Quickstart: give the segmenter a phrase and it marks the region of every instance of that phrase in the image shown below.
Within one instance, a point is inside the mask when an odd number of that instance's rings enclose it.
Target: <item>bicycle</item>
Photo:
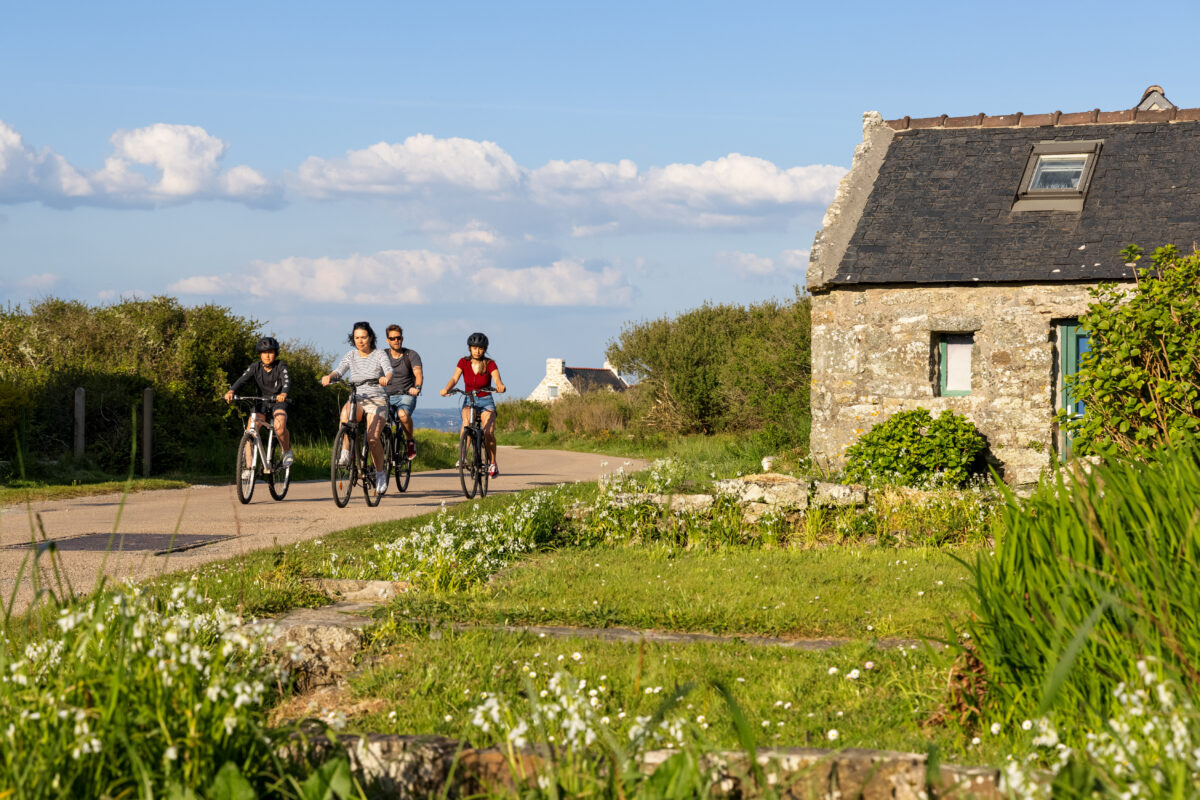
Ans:
[[[467,403],[471,410],[469,420],[460,437],[458,453],[458,466],[461,486],[465,497],[470,500],[477,492],[481,498],[487,495],[490,462],[490,458],[484,445],[484,436],[481,420],[481,411],[475,401],[483,393],[496,392],[491,386],[469,392],[456,388],[450,390],[447,394],[461,394],[467,397]]]
[[[355,484],[361,484],[367,505],[372,508],[378,505],[382,497],[375,489],[376,472],[371,456],[365,430],[360,434],[361,423],[356,421],[359,401],[367,398],[352,391],[349,397],[348,422],[341,423],[333,443],[331,465],[331,486],[335,503],[340,508],[344,508],[348,503]],[[380,444],[384,449],[382,462],[385,466],[391,463],[391,436],[385,425],[380,436]],[[349,462],[345,464],[339,463],[343,449],[350,452]]]
[[[284,467],[282,448],[277,448],[274,427],[267,422],[268,435],[265,447],[258,432],[259,424],[245,431],[239,443],[235,470],[235,478],[240,502],[247,505],[251,500],[260,469],[267,483],[272,497],[277,501],[284,499],[290,485],[290,466]],[[234,401],[273,403],[275,398],[251,396],[233,396]],[[252,407],[250,414],[256,413]]]
[[[389,403],[388,408],[388,421],[384,431],[389,438],[389,444],[391,456],[389,469],[394,476],[397,490],[402,493],[408,488],[411,475],[412,464],[408,457],[408,435],[403,425],[400,424],[396,408]]]

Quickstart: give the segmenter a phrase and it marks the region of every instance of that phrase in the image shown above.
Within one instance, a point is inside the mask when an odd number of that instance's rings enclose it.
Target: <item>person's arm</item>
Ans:
[[[332,379],[336,376],[340,378],[343,377],[350,367],[350,358],[352,353],[348,352],[339,363],[335,369],[328,374],[322,377],[320,381],[321,385],[328,386]]]
[[[440,392],[441,396],[446,396],[459,380],[462,375],[462,368],[457,366],[450,380],[444,388]]]
[[[224,396],[224,398],[227,403],[231,402],[238,388],[251,378],[255,366],[252,363],[246,370],[231,386]]]
[[[386,387],[392,377],[393,369],[390,359],[382,350],[375,351],[379,354],[378,361],[384,374],[379,378],[378,382],[381,387]]]
[[[276,396],[276,402],[284,402],[287,398],[290,388],[290,377],[286,365],[279,364],[275,367],[281,371],[280,378],[280,392]]]
[[[503,393],[506,391],[499,372],[498,367],[493,360],[489,364],[489,371],[491,379],[496,389],[497,393]]]
[[[423,384],[423,371],[421,365],[413,365],[412,369],[414,380],[414,384],[409,388],[409,393],[415,396],[420,394]],[[415,389],[415,395],[413,392]]]

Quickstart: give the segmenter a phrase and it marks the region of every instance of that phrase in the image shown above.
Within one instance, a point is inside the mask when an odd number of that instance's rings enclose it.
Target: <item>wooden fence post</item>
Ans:
[[[143,392],[143,433],[142,437],[143,457],[143,478],[149,478],[151,473],[152,457],[153,394],[153,389],[148,387]]]
[[[75,391],[74,418],[75,422],[74,431],[74,456],[77,461],[82,460],[85,450],[85,389],[79,386]]]

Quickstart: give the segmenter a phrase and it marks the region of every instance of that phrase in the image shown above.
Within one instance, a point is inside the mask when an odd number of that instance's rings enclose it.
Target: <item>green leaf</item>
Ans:
[[[309,776],[301,786],[302,797],[306,800],[332,800],[336,798],[343,800],[350,797],[352,789],[352,783],[349,762],[344,758],[336,758],[327,762]]]
[[[226,762],[218,771],[207,793],[211,800],[257,800],[257,794],[251,785],[241,773],[237,765],[232,762]]]

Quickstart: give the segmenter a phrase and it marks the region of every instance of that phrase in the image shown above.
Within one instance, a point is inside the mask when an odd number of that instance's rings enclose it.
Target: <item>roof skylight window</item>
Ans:
[[[1080,211],[1093,173],[1102,142],[1098,140],[1039,142],[1032,147],[1012,211]]]

